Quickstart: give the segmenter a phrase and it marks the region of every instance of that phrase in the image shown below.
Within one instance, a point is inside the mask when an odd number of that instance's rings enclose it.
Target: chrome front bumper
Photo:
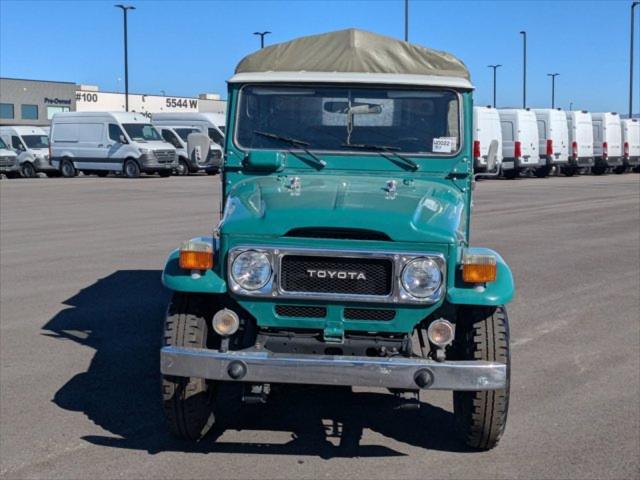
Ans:
[[[260,383],[282,383],[377,387],[405,389],[465,390],[472,391],[502,389],[506,387],[507,373],[506,364],[482,361],[452,361],[438,362],[421,358],[394,357],[390,358],[288,354],[276,354],[263,350],[252,349],[222,352],[215,350],[175,347],[163,347],[160,356],[162,374],[183,377],[194,377],[215,380]]]

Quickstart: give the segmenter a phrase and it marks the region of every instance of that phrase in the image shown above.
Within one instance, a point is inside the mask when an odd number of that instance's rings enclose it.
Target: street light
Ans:
[[[408,43],[409,35],[409,0],[404,0],[404,21],[405,19],[404,26],[404,41]]]
[[[552,109],[555,108],[555,77],[559,75],[559,73],[548,73],[547,76],[550,76],[552,81]]]
[[[631,23],[630,46],[630,70],[629,93],[629,118],[633,117],[632,116],[633,110],[633,79],[634,41],[634,20],[635,16],[634,13],[635,7],[639,5],[640,1],[634,1],[631,5]]]
[[[488,65],[488,67],[493,69],[493,107],[496,108],[496,74],[497,68],[501,67],[503,65],[499,64],[495,64],[497,65]]]
[[[260,47],[261,49],[264,48],[264,37],[267,35],[273,33],[269,31],[264,31],[262,32],[255,32],[252,34],[259,36],[260,36]]]
[[[573,109],[573,102],[570,102],[569,109],[569,111],[572,111]]]
[[[128,51],[127,18],[128,10],[133,10],[136,8],[133,6],[127,6],[120,4],[114,6],[123,10],[123,14],[124,24],[124,54],[125,76],[125,109],[128,113],[129,110],[128,95]]]
[[[520,34],[523,35],[523,108],[526,108],[526,80],[527,58],[527,31],[520,31]]]

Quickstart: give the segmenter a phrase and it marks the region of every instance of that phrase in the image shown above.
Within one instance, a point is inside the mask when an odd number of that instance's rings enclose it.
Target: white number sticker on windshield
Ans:
[[[455,138],[451,137],[439,137],[433,139],[433,144],[432,149],[433,153],[450,153],[455,150]]]

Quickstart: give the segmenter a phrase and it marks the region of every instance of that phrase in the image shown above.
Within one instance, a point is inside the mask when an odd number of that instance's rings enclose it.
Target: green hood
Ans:
[[[221,234],[281,237],[292,229],[309,228],[343,228],[373,230],[384,233],[396,242],[454,243],[464,237],[466,231],[465,196],[454,184],[445,179],[417,179],[405,180],[396,177],[366,176],[300,175],[298,188],[291,188],[292,176],[273,176],[253,178],[237,183],[229,193],[221,226]],[[396,193],[388,191],[387,180],[396,180]]]

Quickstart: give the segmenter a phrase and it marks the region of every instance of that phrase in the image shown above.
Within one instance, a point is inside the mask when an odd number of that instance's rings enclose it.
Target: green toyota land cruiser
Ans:
[[[241,60],[228,84],[227,134],[222,177],[223,207],[220,220],[211,237],[194,237],[170,254],[161,280],[174,293],[167,314],[161,360],[164,408],[171,430],[179,436],[198,440],[215,422],[217,392],[233,383],[245,392],[238,399],[265,398],[272,384],[293,384],[384,387],[401,399],[417,400],[420,390],[452,390],[455,423],[463,441],[478,450],[495,447],[504,430],[508,411],[510,366],[508,321],[505,306],[515,293],[511,270],[494,250],[469,246],[473,179],[472,144],[472,86],[466,66],[452,55],[363,31],[353,29],[306,37],[265,48]]]

